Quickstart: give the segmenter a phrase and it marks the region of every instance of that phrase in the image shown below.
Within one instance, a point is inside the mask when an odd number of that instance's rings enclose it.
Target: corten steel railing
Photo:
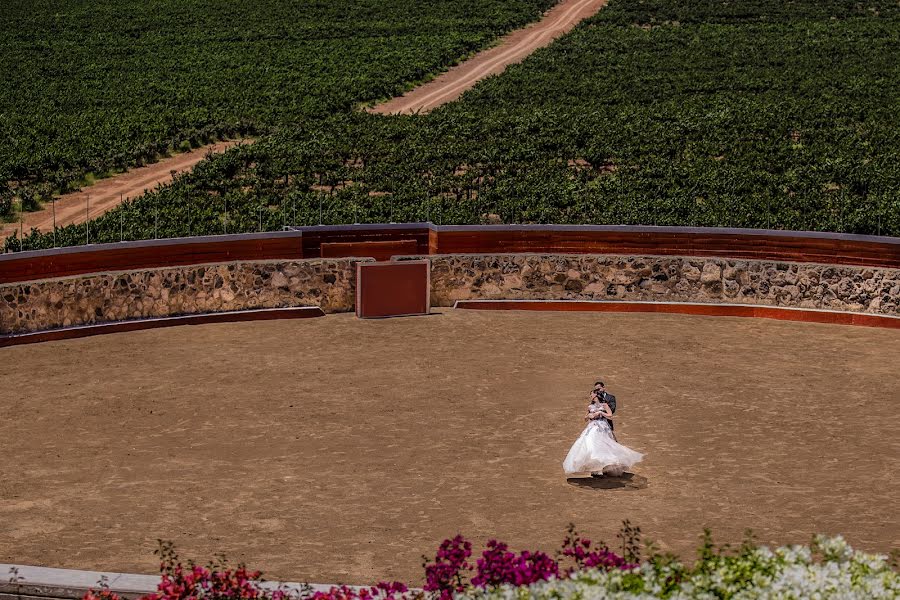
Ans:
[[[545,225],[467,226],[439,226],[427,223],[295,227],[278,232],[151,240],[81,246],[0,255],[0,283],[20,282],[100,272],[239,261],[333,257],[344,255],[369,256],[366,249],[369,242],[373,257],[383,258],[395,248],[397,254],[502,254],[506,253],[664,255],[745,259],[900,268],[900,238],[830,233],[710,228],[682,228],[638,226]]]

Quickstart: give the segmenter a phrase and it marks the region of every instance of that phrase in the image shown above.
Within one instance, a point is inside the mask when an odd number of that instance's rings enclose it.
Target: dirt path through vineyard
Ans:
[[[513,32],[502,38],[499,44],[450,69],[433,80],[403,95],[371,108],[369,112],[381,114],[411,114],[417,112],[427,112],[441,105],[455,100],[483,78],[502,72],[507,66],[521,61],[537,49],[550,44],[556,38],[568,32],[584,19],[593,15],[606,4],[608,0],[562,0],[548,11],[540,21]]]
[[[214,143],[149,164],[106,179],[99,180],[96,184],[84,188],[80,191],[62,195],[57,198],[55,209],[55,222],[58,227],[75,224],[83,223],[87,217],[96,218],[118,206],[123,200],[139,196],[161,184],[169,183],[172,179],[172,173],[182,173],[190,170],[210,153],[221,153],[241,142],[235,141],[224,141]],[[44,209],[24,214],[23,222],[5,223],[0,230],[0,238],[11,235],[21,229],[26,235],[33,227],[45,232],[52,232],[54,224],[53,206],[48,202]]]

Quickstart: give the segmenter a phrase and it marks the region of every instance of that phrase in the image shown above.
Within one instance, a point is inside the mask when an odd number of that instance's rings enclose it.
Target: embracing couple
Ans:
[[[607,392],[603,381],[596,381],[590,395],[590,401],[585,418],[587,425],[570,450],[562,464],[567,474],[590,471],[592,476],[601,477],[605,475],[620,476],[629,468],[641,460],[643,455],[618,443],[614,434],[613,415],[616,409],[616,397]]]

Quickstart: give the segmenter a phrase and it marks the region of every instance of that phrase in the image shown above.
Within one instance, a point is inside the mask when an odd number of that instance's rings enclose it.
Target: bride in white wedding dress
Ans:
[[[585,419],[589,423],[570,449],[562,465],[567,474],[590,471],[593,476],[609,475],[619,476],[643,458],[643,454],[637,452],[618,443],[613,436],[608,420],[613,416],[607,403],[599,399],[596,393],[592,393],[587,415]]]

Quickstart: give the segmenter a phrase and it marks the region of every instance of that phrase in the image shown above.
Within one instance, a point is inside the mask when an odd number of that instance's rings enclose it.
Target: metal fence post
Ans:
[[[86,240],[86,244],[89,244],[89,204],[90,196],[88,193],[86,200],[86,219],[85,224]]]

